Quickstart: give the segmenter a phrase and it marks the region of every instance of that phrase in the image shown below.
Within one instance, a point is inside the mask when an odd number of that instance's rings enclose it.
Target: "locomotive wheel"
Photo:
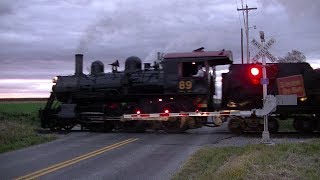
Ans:
[[[58,121],[56,120],[58,119],[53,118],[49,120],[51,121],[50,122],[49,129],[54,132],[61,131],[62,129],[62,128]]]
[[[58,122],[58,126],[60,126],[60,128],[66,130],[66,131],[70,131],[75,125],[75,123],[73,119],[59,119]]]
[[[270,133],[277,133],[279,128],[279,125],[277,119],[272,117],[269,117],[268,122],[268,129]]]
[[[113,122],[104,122],[103,127],[103,131],[106,132],[111,132],[113,130],[114,126],[112,123]]]
[[[249,118],[245,118],[245,122],[246,128],[248,131],[262,131],[263,129],[263,124],[260,123],[263,122],[263,119],[259,117],[247,117]]]
[[[64,126],[63,129],[67,131],[69,131],[75,126],[72,124],[68,124]]]
[[[104,129],[100,126],[103,126],[99,123],[89,123],[88,125],[87,123],[87,127],[90,131],[94,132],[98,132],[103,130]]]
[[[244,119],[239,117],[231,117],[229,120],[228,127],[230,132],[235,134],[239,134],[243,133],[244,128],[245,126]]]
[[[315,127],[314,125],[315,128],[314,129],[318,131],[320,131],[320,115],[318,114],[317,114],[314,120],[314,123]]]
[[[188,129],[188,125],[186,117],[179,118],[177,117],[170,117],[167,121],[163,121],[161,122],[163,130],[168,133],[181,133],[187,130]],[[173,103],[168,103],[164,105],[161,109],[162,113],[164,110],[165,109],[169,109],[171,113],[172,112],[186,112],[188,109],[184,106],[186,105],[179,104],[175,102],[171,102]]]
[[[63,130],[62,129],[61,127],[57,126],[53,127],[50,127],[49,129],[54,132],[59,131]]]
[[[162,126],[165,132],[170,133],[181,133],[188,129],[187,128],[186,124],[184,120],[180,118],[169,118],[169,120],[167,121],[162,121]]]
[[[314,125],[314,120],[310,117],[302,116],[301,116],[294,118],[293,125],[293,126],[298,132],[303,133],[309,133],[313,131],[315,126]]]

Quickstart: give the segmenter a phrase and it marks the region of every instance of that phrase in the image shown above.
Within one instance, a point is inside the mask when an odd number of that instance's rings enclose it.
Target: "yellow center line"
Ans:
[[[81,161],[92,157],[103,153],[107,151],[111,150],[124,145],[135,141],[139,139],[137,138],[131,138],[126,140],[110,145],[105,147],[97,150],[80,156],[54,165],[48,167],[24,176],[17,178],[17,180],[26,179],[34,179],[41,176],[57,170],[71,165]]]

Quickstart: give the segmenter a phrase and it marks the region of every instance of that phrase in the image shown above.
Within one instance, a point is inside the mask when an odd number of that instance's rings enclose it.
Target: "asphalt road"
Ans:
[[[188,131],[182,134],[166,134],[162,132],[130,133],[103,133],[81,132],[72,132],[55,141],[27,148],[12,152],[0,154],[0,179],[16,179],[16,178],[29,179],[97,179],[170,179],[181,167],[191,154],[203,146],[215,144],[224,139],[235,136],[227,132],[227,127],[223,126],[218,128],[205,128]]]

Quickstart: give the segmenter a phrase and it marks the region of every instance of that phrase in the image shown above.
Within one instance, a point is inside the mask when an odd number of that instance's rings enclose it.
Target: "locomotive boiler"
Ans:
[[[110,64],[112,68],[111,72],[104,73],[104,64],[100,61],[94,61],[91,65],[91,70],[90,74],[83,74],[83,54],[75,54],[75,74],[70,76],[58,76],[53,80],[54,84],[52,88],[51,95],[44,109],[40,111],[41,124],[43,128],[49,128],[53,130],[62,129],[70,130],[74,126],[78,124],[83,128],[94,130],[103,130],[108,131],[120,129],[138,131],[143,131],[148,128],[155,129],[163,129],[168,132],[179,132],[193,128],[197,128],[209,123],[206,118],[193,118],[189,117],[187,121],[183,118],[171,118],[167,121],[142,120],[140,121],[127,121],[122,118],[122,114],[127,114],[134,113],[138,114],[155,113],[165,113],[203,111],[214,111],[213,97],[215,90],[215,77],[214,70],[216,65],[232,64],[232,55],[231,51],[224,50],[220,51],[202,51],[197,51],[182,53],[166,53],[161,60],[151,65],[151,63],[143,63],[137,56],[132,56],[126,59],[125,66],[123,71],[118,71],[119,61]],[[199,69],[203,71],[201,78],[196,74]]]

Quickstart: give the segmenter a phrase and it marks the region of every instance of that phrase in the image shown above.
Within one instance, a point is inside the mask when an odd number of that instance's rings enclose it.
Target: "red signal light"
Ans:
[[[169,112],[169,110],[167,109],[164,111],[167,115]]]
[[[260,65],[253,65],[249,68],[248,69],[249,78],[252,84],[255,85],[259,85],[260,81],[260,80],[262,77],[262,72],[261,67],[258,66]]]
[[[260,70],[258,68],[254,67],[253,68],[252,67],[250,71],[253,76],[258,76],[260,74]]]
[[[142,111],[138,110],[137,109],[136,114],[141,114],[141,112]]]

